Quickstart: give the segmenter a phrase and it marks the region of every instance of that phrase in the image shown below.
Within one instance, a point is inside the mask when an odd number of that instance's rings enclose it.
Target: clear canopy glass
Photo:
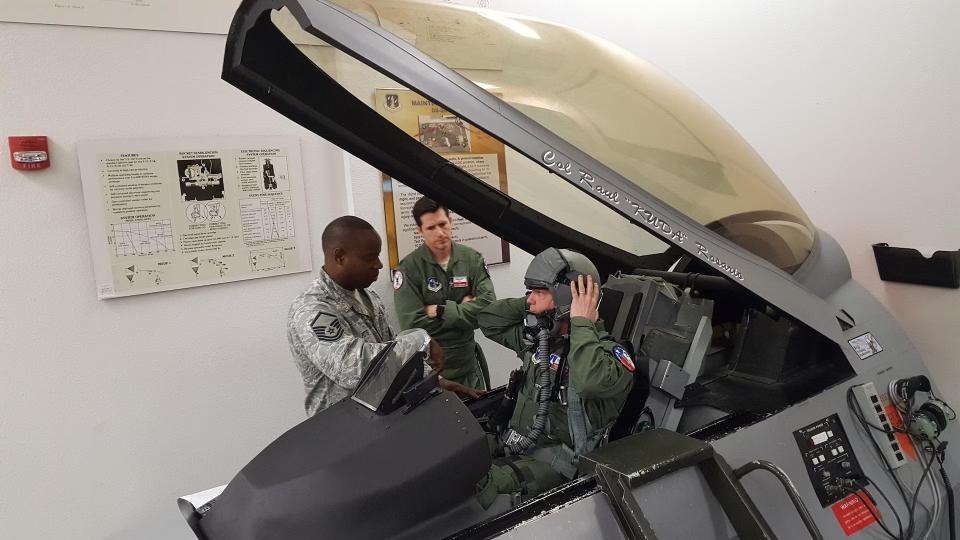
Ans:
[[[655,67],[611,43],[569,27],[516,15],[450,5],[391,0],[338,0],[334,3],[354,12],[404,40],[485,89],[632,182],[693,219],[784,270],[793,271],[805,260],[814,242],[814,227],[793,197],[755,151],[729,125],[695,95]],[[516,153],[507,156],[511,196],[598,239],[640,255],[660,250],[663,244],[642,234],[621,217],[585,196],[566,197],[576,189],[530,162],[519,164]],[[275,15],[274,21],[307,55],[354,94],[373,107],[374,89],[398,84],[299,30],[291,21]],[[553,204],[543,204],[544,192],[554,193]]]

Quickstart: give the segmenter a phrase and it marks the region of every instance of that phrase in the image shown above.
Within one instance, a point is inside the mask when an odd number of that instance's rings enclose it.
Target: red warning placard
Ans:
[[[870,500],[862,490],[858,492],[863,499],[863,501],[854,494],[832,505],[831,508],[838,522],[846,535],[849,536],[875,523],[876,519],[871,511],[876,512],[876,508],[870,503]]]

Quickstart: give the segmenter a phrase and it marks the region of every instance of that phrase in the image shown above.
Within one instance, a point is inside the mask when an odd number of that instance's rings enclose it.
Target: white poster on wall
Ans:
[[[103,299],[307,271],[312,269],[298,138],[292,137],[230,137],[186,138],[160,138],[86,141],[77,144],[98,297]]]
[[[222,34],[226,34],[241,0],[0,0],[0,20],[14,22],[173,31]]]

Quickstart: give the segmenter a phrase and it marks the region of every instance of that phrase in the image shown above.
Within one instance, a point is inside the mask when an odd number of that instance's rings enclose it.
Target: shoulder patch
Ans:
[[[342,337],[344,331],[342,325],[337,316],[323,312],[319,312],[311,324],[311,328],[318,339],[322,341],[335,341]]]
[[[393,271],[392,278],[392,282],[394,290],[398,290],[402,287],[404,280],[404,273],[398,269]]]
[[[621,364],[630,372],[634,372],[636,368],[632,358],[622,346],[618,345],[613,347],[612,352]]]

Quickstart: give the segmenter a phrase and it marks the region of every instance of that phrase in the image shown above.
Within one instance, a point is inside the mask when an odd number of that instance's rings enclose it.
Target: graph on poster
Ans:
[[[159,220],[161,221],[139,222],[111,224],[115,252],[117,256],[140,255],[149,255],[166,252],[174,251],[174,244],[171,220]]]

